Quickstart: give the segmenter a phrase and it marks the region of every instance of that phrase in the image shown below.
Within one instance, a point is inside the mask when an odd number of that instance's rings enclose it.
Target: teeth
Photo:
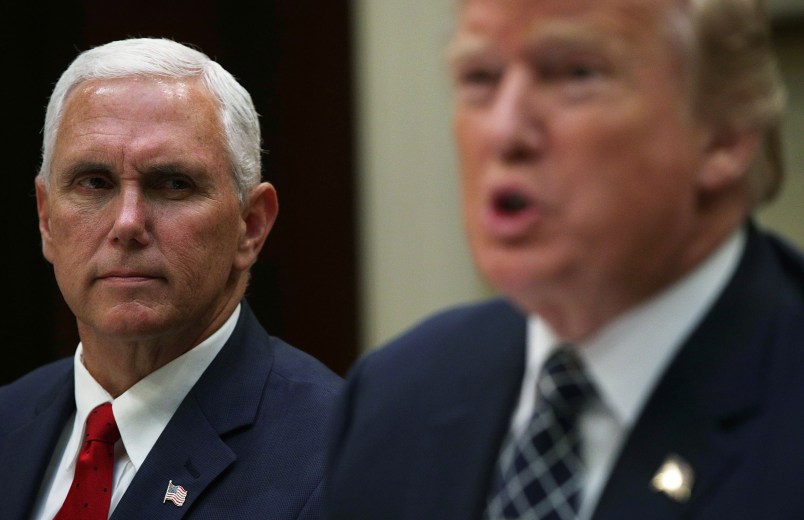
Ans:
[[[496,203],[499,210],[506,213],[516,213],[527,207],[529,203],[528,199],[522,196],[515,194],[508,194],[510,195],[501,196]]]

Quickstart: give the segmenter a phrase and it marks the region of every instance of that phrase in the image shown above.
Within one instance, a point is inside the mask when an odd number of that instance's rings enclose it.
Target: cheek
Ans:
[[[215,277],[215,273],[227,277],[232,266],[238,239],[239,221],[231,217],[226,219],[218,215],[213,218],[197,218],[187,219],[184,223],[172,221],[171,226],[163,228],[163,232],[157,234],[161,247],[166,254],[172,257],[170,263],[185,272],[186,276],[206,282],[208,277]]]
[[[595,265],[636,265],[643,262],[662,261],[654,253],[663,248],[662,242],[672,242],[676,236],[683,235],[694,217],[695,193],[690,183],[681,180],[691,170],[683,159],[675,157],[665,149],[661,149],[634,136],[629,153],[617,153],[616,149],[602,149],[594,151],[599,163],[587,176],[580,177],[576,186],[570,187],[566,228],[569,236],[573,236],[583,256],[596,255]]]
[[[471,217],[476,217],[481,203],[480,197],[481,193],[480,185],[484,164],[488,159],[486,152],[486,145],[480,132],[476,129],[476,125],[467,117],[458,117],[455,126],[455,135],[459,164],[459,175],[463,212],[467,225],[471,224]]]
[[[474,175],[466,170],[469,168],[465,165],[462,169],[461,180],[461,210],[464,231],[470,242],[470,245],[474,247],[478,246],[484,235],[482,228],[481,220],[483,213],[483,206],[482,191],[479,186],[478,175]]]
[[[555,181],[564,187],[565,195],[585,199],[592,205],[599,205],[601,210],[607,208],[615,214],[627,214],[654,206],[668,205],[690,191],[694,184],[694,145],[688,136],[691,132],[678,122],[672,122],[672,116],[633,114],[616,119],[601,113],[598,118],[586,118],[593,123],[575,125],[570,122],[556,128],[554,147],[557,157],[566,162],[566,167],[558,168],[566,174]],[[655,121],[666,121],[660,125]]]
[[[484,120],[482,117],[459,113],[455,118],[454,127],[453,131],[460,160],[464,169],[475,167],[476,168],[482,160],[488,156],[489,144],[488,132],[484,130]]]
[[[79,265],[83,265],[92,254],[98,249],[108,230],[104,228],[102,219],[90,214],[84,214],[79,211],[66,211],[58,206],[51,209],[49,222],[50,238],[50,251],[54,264],[65,263],[71,263]]]

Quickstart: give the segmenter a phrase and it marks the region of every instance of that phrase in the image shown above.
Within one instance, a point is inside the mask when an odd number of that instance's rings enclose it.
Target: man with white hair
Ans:
[[[342,380],[314,358],[267,334],[244,298],[250,272],[278,214],[277,196],[272,185],[261,180],[260,126],[251,97],[230,73],[199,51],[167,39],[143,38],[115,41],[81,53],[58,80],[46,110],[42,165],[35,182],[43,255],[52,264],[60,290],[76,318],[80,340],[74,356],[37,369],[0,390],[0,488],[4,489],[0,517],[11,519],[259,518],[283,520],[320,518],[326,419]]]

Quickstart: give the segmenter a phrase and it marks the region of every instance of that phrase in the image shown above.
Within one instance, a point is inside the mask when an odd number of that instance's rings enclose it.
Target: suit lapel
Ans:
[[[214,479],[235,460],[235,456],[194,401],[190,400],[182,404],[180,413],[175,415],[144,462],[115,510],[112,518],[119,519],[148,517],[148,514],[158,514],[160,518],[181,518]],[[163,502],[169,481],[186,488],[187,496],[184,505],[180,507],[169,501]]]
[[[712,493],[727,476],[729,468],[739,463],[745,446],[744,437],[749,435],[761,408],[762,381],[769,362],[770,346],[765,339],[772,324],[778,301],[773,295],[780,293],[783,286],[765,242],[752,231],[745,254],[731,282],[697,329],[686,342],[653,393],[619,456],[593,516],[593,520],[611,520],[623,518],[677,519],[690,514],[700,503],[699,498]],[[668,456],[678,456],[690,465],[695,474],[689,501],[679,501],[651,487],[651,480]]]
[[[506,305],[503,310],[490,314],[488,323],[468,327],[465,336],[453,345],[461,352],[459,360],[448,377],[438,376],[442,387],[427,399],[434,404],[424,435],[419,439],[420,449],[414,471],[422,485],[413,493],[411,518],[480,518],[491,483],[491,476],[502,440],[508,429],[510,416],[517,400],[524,371],[526,324],[524,317]]]
[[[19,468],[23,470],[13,474],[13,479],[10,472],[0,472],[3,477],[0,484],[4,496],[13,497],[13,500],[4,500],[1,508],[4,518],[30,518],[32,509],[57,442],[69,417],[75,410],[73,373],[70,369],[66,375],[53,379],[52,388],[39,401],[30,422],[3,437],[0,449],[0,468]]]
[[[246,427],[254,423],[274,358],[258,351],[254,338],[265,335],[250,309],[244,301],[238,323],[227,343],[184,400],[148,455],[112,515],[112,519],[145,518],[182,518],[215,479],[237,459],[225,441],[225,436],[234,430]],[[169,501],[163,502],[169,481],[186,488],[187,496],[183,506],[177,506]]]

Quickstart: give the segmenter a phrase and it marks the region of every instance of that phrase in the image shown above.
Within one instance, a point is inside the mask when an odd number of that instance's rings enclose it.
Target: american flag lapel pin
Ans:
[[[187,494],[187,490],[180,485],[173,484],[172,480],[170,480],[163,500],[163,504],[169,500],[179,507],[183,505],[185,501]]]

